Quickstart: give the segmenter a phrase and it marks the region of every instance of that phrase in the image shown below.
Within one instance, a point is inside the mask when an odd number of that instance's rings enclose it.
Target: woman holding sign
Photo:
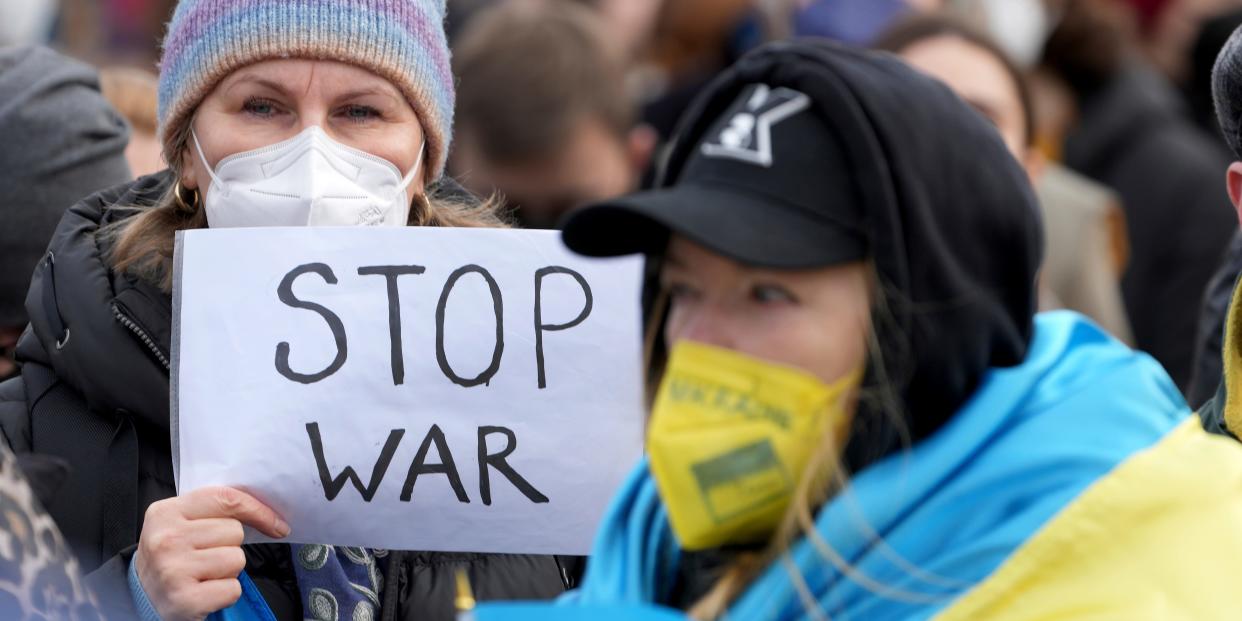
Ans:
[[[1236,619],[1235,583],[1242,560],[1242,449],[1204,432],[1160,367],[1068,311],[1034,317],[1036,276],[1041,254],[1040,222],[1025,175],[991,126],[944,87],[886,55],[805,42],[770,45],[743,59],[710,87],[685,120],[658,189],[587,208],[569,219],[563,236],[572,249],[598,256],[643,252],[659,266],[651,317],[653,406],[648,427],[648,457],[635,471],[606,518],[580,590],[560,607],[485,605],[475,610],[475,619],[629,618],[770,619]]]
[[[491,208],[437,195],[451,138],[454,90],[443,26],[445,0],[182,0],[168,28],[160,74],[159,120],[167,171],[92,196],[68,211],[37,274],[30,296],[31,328],[18,346],[23,380],[6,386],[0,402],[0,423],[9,442],[21,452],[46,453],[67,463],[69,474],[48,507],[112,608],[138,609],[144,619],[197,619],[237,604],[229,614],[274,612],[277,619],[444,619],[452,616],[455,572],[465,570],[483,598],[550,597],[565,589],[568,576],[552,557],[383,552],[322,546],[241,546],[244,524],[277,539],[289,529],[269,508],[237,489],[209,489],[174,498],[169,427],[170,289],[175,232],[202,227],[355,225],[500,226]]]

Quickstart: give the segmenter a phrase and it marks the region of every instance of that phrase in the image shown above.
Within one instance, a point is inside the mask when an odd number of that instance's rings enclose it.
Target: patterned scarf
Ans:
[[[338,547],[322,545],[294,544],[292,548],[296,576],[302,599],[304,616],[307,621],[371,621],[379,617],[380,605],[379,597],[383,581],[376,559],[385,557],[388,552],[355,547]]]

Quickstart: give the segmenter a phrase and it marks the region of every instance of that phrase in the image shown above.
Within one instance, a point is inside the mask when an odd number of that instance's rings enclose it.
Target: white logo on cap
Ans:
[[[703,156],[730,158],[770,168],[773,163],[771,139],[771,127],[784,120],[808,108],[811,102],[810,98],[803,93],[784,87],[770,89],[767,85],[759,84],[747,102],[744,110],[735,114],[726,126],[719,132],[714,141],[705,142],[701,148]]]

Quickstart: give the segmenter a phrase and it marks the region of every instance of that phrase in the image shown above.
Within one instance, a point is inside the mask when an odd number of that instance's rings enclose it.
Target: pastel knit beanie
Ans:
[[[427,140],[426,164],[431,172],[428,182],[438,179],[443,171],[451,139],[455,95],[444,25],[446,0],[180,0],[167,30],[160,67],[158,116],[165,155],[174,159],[183,145],[170,144],[190,120],[199,103],[224,78],[236,69],[262,60],[288,58],[335,60],[357,65],[388,80],[402,91],[417,115]]]

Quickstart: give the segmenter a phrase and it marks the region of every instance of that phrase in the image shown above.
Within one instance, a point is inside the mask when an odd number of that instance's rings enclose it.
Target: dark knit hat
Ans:
[[[19,47],[0,49],[0,163],[0,326],[18,326],[27,323],[24,301],[33,271],[64,212],[79,200],[96,191],[131,179],[124,155],[129,133],[127,124],[100,94],[97,73],[91,67],[41,47]]]

